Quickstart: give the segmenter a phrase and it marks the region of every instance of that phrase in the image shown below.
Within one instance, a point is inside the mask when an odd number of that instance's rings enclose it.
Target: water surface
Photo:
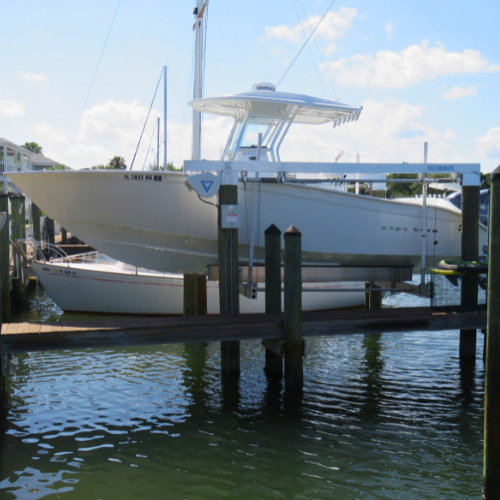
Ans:
[[[240,380],[221,379],[218,343],[22,354],[10,356],[8,367],[7,410],[0,420],[1,451],[0,497],[7,499],[65,498],[70,499],[217,499],[221,498],[298,499],[434,499],[481,498],[484,370],[482,360],[482,335],[478,335],[476,364],[461,365],[458,356],[459,332],[340,336],[309,340],[304,369],[305,381],[302,395],[286,394],[280,381],[268,382],[263,374],[264,352],[259,342],[242,342]],[[66,318],[42,291],[24,314],[32,320]],[[408,299],[401,295],[391,297],[386,305],[424,305],[423,299]]]

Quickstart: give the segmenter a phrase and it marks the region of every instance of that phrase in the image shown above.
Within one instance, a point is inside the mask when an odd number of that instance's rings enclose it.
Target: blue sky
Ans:
[[[500,165],[500,37],[496,34],[500,8],[499,1],[484,1],[474,7],[463,1],[449,2],[337,1],[280,85],[279,90],[320,96],[365,106],[358,122],[332,131],[331,127],[293,127],[282,148],[283,159],[333,160],[342,149],[345,161],[354,161],[357,151],[363,161],[422,161],[423,141],[429,141],[429,161],[480,162],[485,173]],[[0,86],[0,136],[20,144],[33,140],[41,144],[48,156],[78,168],[107,162],[114,154],[123,155],[130,165],[162,66],[166,63],[170,69],[168,103],[168,159],[178,164],[190,156],[190,113],[185,107],[193,50],[193,1],[122,0],[80,123],[80,115],[119,0],[31,1],[6,2],[2,10]],[[241,2],[213,0],[209,1],[206,64],[205,96],[247,91],[255,81],[278,82],[310,32],[329,5],[329,0],[286,0]],[[216,159],[224,143],[231,123],[226,119],[208,116],[204,118],[203,157]],[[161,87],[134,168],[142,168],[155,122],[163,107]]]

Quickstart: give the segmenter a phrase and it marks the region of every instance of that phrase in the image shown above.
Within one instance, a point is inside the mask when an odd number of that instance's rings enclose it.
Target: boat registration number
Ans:
[[[124,174],[124,179],[127,180],[137,180],[142,181],[140,180],[153,181],[162,181],[162,176],[160,175],[140,174]]]

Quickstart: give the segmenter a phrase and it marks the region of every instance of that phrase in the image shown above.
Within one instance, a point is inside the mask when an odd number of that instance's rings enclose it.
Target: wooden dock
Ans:
[[[55,323],[7,323],[2,326],[0,340],[2,353],[12,353],[21,352],[151,345],[177,343],[249,340],[284,339],[284,313],[225,316],[164,317],[160,318],[127,318],[115,320],[86,321]],[[428,308],[406,308],[363,310],[343,310],[303,313],[303,337],[311,337],[354,334],[459,330],[464,328],[475,329],[486,329],[486,312],[443,312]]]

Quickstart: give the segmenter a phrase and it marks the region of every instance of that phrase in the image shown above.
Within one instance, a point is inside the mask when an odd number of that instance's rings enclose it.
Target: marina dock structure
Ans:
[[[1,356],[5,361],[7,353],[61,349],[217,341],[221,343],[221,371],[224,376],[237,380],[240,372],[240,340],[262,339],[266,352],[266,374],[284,377],[286,391],[301,391],[303,383],[303,357],[306,352],[306,337],[361,333],[461,330],[459,354],[462,361],[473,358],[476,330],[485,328],[487,313],[489,325],[495,325],[497,310],[490,302],[488,312],[477,308],[477,280],[463,279],[461,306],[457,309],[414,308],[380,309],[382,292],[398,290],[424,297],[432,296],[432,286],[425,281],[427,239],[428,235],[425,187],[437,179],[427,177],[430,172],[451,172],[453,177],[439,180],[462,183],[462,258],[477,258],[479,241],[479,222],[477,202],[479,198],[480,168],[478,164],[325,164],[280,162],[278,176],[273,182],[294,182],[286,175],[298,173],[313,174],[338,170],[349,172],[364,172],[368,177],[355,182],[370,182],[369,173],[418,173],[424,190],[421,233],[422,241],[421,281],[419,285],[410,284],[412,269],[398,269],[394,266],[367,266],[361,269],[354,266],[307,266],[302,263],[302,235],[299,228],[292,225],[283,234],[283,250],[279,228],[267,227],[265,278],[269,296],[265,314],[239,315],[239,296],[253,297],[261,291],[253,258],[255,231],[250,239],[249,265],[243,266],[238,254],[238,231],[241,217],[238,204],[238,180],[249,167],[247,161],[186,161],[186,169],[194,173],[185,180],[200,196],[208,192],[203,183],[211,182],[219,196],[218,213],[218,266],[209,266],[209,278],[219,280],[220,317],[206,317],[206,277],[200,274],[185,274],[184,318],[136,319],[85,323],[73,322],[58,324],[3,324],[0,338]],[[366,283],[367,310],[302,312],[301,298],[304,275],[315,272],[325,276],[333,272],[347,273]],[[495,326],[488,326],[486,363],[500,356],[500,348],[492,336]],[[491,413],[497,412],[495,400],[500,398],[494,381],[488,399],[491,403],[486,418],[491,427]],[[496,236],[492,234],[497,214],[491,214],[489,259],[493,259]],[[282,280],[284,285],[284,311],[279,311],[276,290],[281,293]],[[251,165],[256,173],[265,173],[270,168],[257,161]],[[489,302],[495,293],[490,267]],[[489,462],[496,460],[496,451],[488,446]],[[266,182],[257,175],[251,182]],[[300,182],[314,182],[306,178]],[[3,360],[2,374],[6,373]]]

